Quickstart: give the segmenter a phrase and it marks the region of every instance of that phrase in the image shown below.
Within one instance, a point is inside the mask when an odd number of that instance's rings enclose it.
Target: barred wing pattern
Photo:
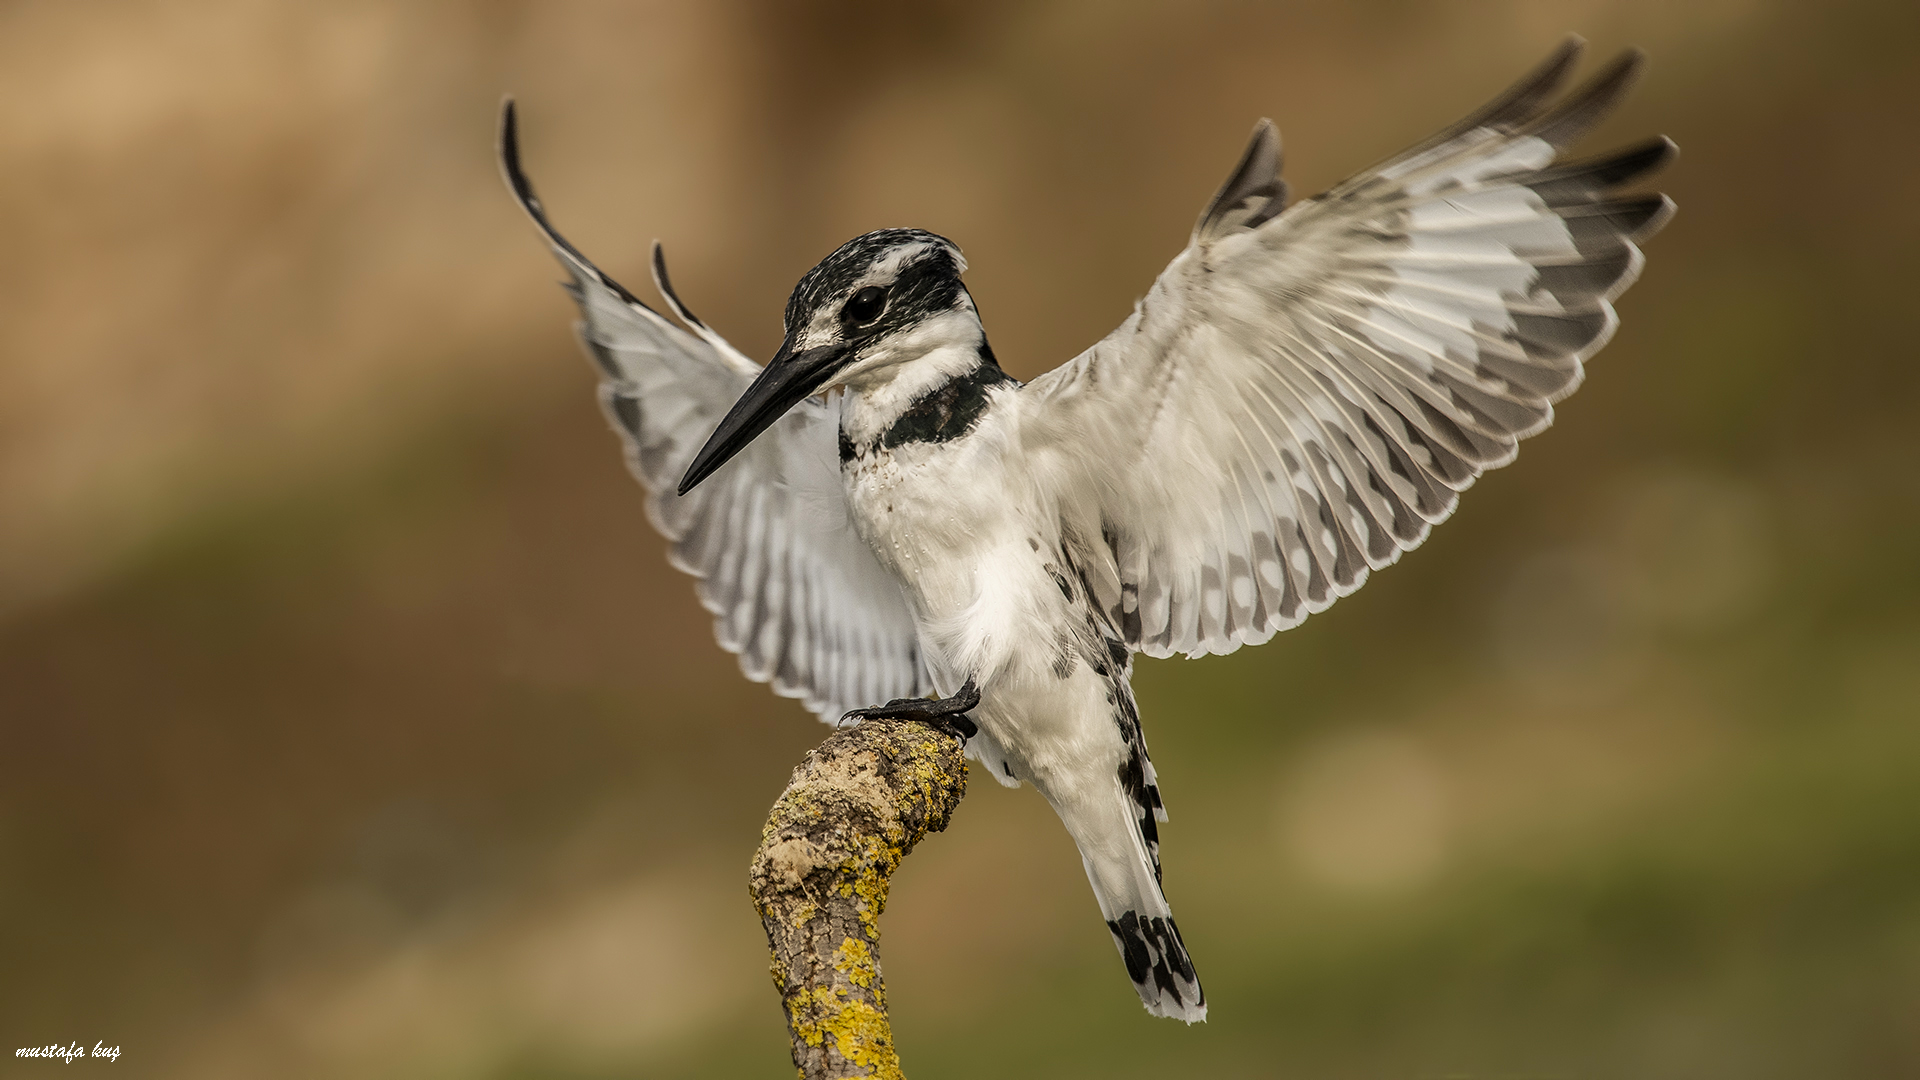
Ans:
[[[1580,53],[1572,38],[1536,70],[1464,122],[1284,213],[1277,138],[1266,123],[1178,256],[1123,326],[1078,358],[1027,386],[1030,444],[1048,460],[1068,528],[1106,543],[1115,575],[1093,584],[1130,646],[1154,656],[1219,654],[1262,641],[1325,608],[1421,542],[1480,474],[1513,460],[1518,441],[1541,430],[1618,324],[1611,304],[1643,266],[1637,242],[1661,227],[1673,209],[1664,195],[1617,197],[1611,190],[1662,165],[1675,150],[1665,138],[1597,161],[1555,166],[1557,154],[1604,117],[1624,94],[1642,60],[1627,53],[1552,109],[1546,107]]]
[[[503,113],[499,152],[508,183],[572,277],[568,290],[581,307],[580,339],[602,373],[600,400],[625,444],[631,472],[647,487],[649,520],[671,541],[670,560],[675,567],[698,578],[697,595],[714,616],[717,641],[739,657],[744,674],[804,703],[830,723],[851,709],[930,692],[914,623],[901,590],[852,528],[838,470],[839,402],[804,401],[702,485],[684,497],[674,494],[676,483],[705,439],[761,369],[685,309],[673,292],[658,244],[654,250],[655,285],[692,334],[643,303],[592,264],[552,228],[518,160],[515,118],[511,101]]]

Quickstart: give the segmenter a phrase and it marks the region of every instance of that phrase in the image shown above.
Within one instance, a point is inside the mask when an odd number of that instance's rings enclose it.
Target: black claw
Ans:
[[[846,713],[843,720],[851,722],[879,719],[915,720],[928,723],[949,731],[963,742],[977,734],[977,726],[963,714],[979,705],[981,694],[971,676],[954,696],[938,699],[910,698],[893,700],[886,705],[855,710]]]

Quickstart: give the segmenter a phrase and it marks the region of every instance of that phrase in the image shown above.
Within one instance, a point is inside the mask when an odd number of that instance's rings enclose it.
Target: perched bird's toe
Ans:
[[[947,732],[964,744],[978,733],[978,727],[971,719],[963,714],[956,714],[934,722],[934,726]]]

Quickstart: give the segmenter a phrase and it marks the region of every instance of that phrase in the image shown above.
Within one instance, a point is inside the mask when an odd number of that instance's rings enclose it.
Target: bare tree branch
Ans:
[[[928,831],[943,831],[965,793],[966,775],[962,741],[943,728],[916,721],[872,719],[834,735],[808,754],[772,810],[751,868],[750,889],[769,936],[771,973],[786,1010],[794,1060],[802,1078],[901,1077],[899,1059],[893,1044],[878,953],[878,919],[886,904],[891,875]]]

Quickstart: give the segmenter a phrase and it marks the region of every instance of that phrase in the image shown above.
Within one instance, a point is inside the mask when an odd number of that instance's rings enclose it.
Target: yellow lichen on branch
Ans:
[[[943,830],[965,793],[966,771],[961,741],[943,730],[917,721],[874,719],[834,735],[807,756],[772,810],[751,868],[750,890],[769,937],[772,979],[784,1002],[796,1065],[803,1079],[902,1076],[892,1039],[878,952],[878,919],[885,907],[891,875],[927,832]]]

